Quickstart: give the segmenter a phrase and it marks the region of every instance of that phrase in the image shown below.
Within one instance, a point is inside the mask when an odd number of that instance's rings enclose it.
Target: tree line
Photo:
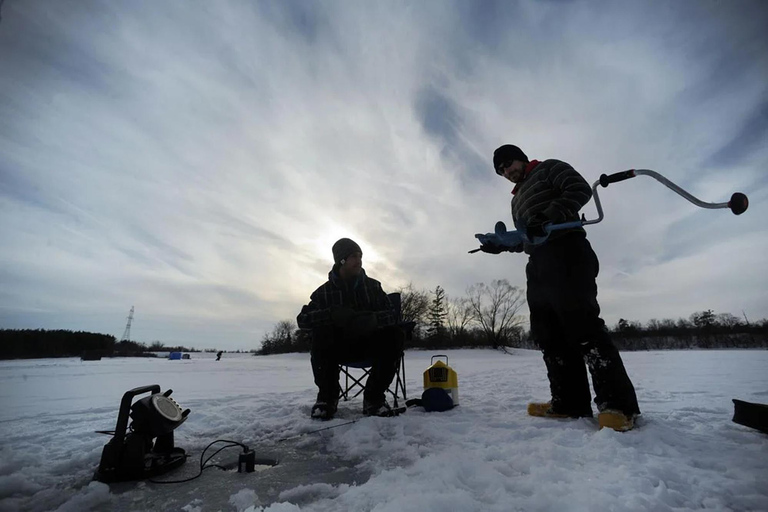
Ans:
[[[479,283],[468,288],[466,296],[459,298],[448,297],[441,285],[431,291],[415,289],[412,284],[397,290],[401,298],[401,321],[416,324],[411,334],[406,338],[405,347],[431,349],[465,347],[491,347],[496,348],[520,343],[525,334],[523,327],[524,318],[519,314],[525,303],[524,292],[503,279],[493,281],[489,284]],[[280,320],[270,333],[263,336],[261,348],[255,353],[259,355],[308,351],[311,345],[311,333],[299,330],[294,320]]]
[[[31,329],[0,329],[0,360],[9,359],[21,359],[92,356],[101,357],[154,357],[156,352],[202,352],[196,348],[181,346],[166,346],[161,341],[156,341],[148,345],[140,342],[127,340],[116,341],[116,336],[82,331]],[[206,349],[205,352],[216,352],[216,349]]]
[[[751,323],[744,314],[744,320],[730,313],[716,314],[712,309],[692,313],[688,319],[653,319],[644,324],[621,319],[611,331],[615,343],[620,350],[684,349],[699,348],[703,349],[716,348],[768,348],[768,320],[764,319]]]
[[[406,348],[437,349],[486,347],[497,348],[537,348],[535,341],[524,327],[525,292],[504,279],[471,285],[462,297],[449,297],[439,284],[434,290],[415,289],[412,284],[400,289],[402,322],[415,322],[413,333],[406,341]],[[711,310],[693,313],[688,319],[649,320],[646,324],[622,319],[613,327],[606,326],[619,350],[642,350],[712,348],[768,348],[768,319],[750,323],[745,316],[743,321],[731,313],[716,314]],[[259,355],[309,351],[311,344],[311,334],[298,329],[294,320],[280,320],[272,331],[264,335],[260,349],[254,352]]]
[[[412,335],[406,339],[406,348],[437,349],[486,347],[497,348],[538,348],[525,327],[525,292],[503,279],[470,286],[462,297],[449,297],[440,285],[433,290],[415,289],[412,284],[396,291],[401,295],[401,321],[415,323]],[[619,350],[701,349],[720,348],[768,348],[768,319],[753,321],[730,314],[706,310],[691,314],[687,319],[651,319],[646,324],[621,318],[616,325],[608,328]],[[79,357],[88,352],[107,357],[134,356],[153,356],[155,352],[201,352],[196,348],[181,346],[167,346],[158,340],[150,344],[124,340],[117,342],[115,336],[81,331],[30,329],[16,330],[0,329],[0,359],[59,357]],[[261,339],[261,347],[251,351],[260,355],[294,352],[309,352],[311,345],[311,334],[298,329],[294,320],[281,320]],[[207,353],[217,349],[205,349]]]
[[[115,350],[116,342],[116,336],[82,331],[29,329],[18,330],[2,329],[0,333],[0,359],[22,359],[48,357],[64,357],[79,356],[87,351],[102,353],[111,353]]]

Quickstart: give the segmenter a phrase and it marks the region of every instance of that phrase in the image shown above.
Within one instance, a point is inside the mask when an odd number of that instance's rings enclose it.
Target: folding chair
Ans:
[[[366,381],[372,368],[372,361],[341,362],[339,369],[344,375],[344,384],[341,388],[340,398],[346,401],[363,393]],[[386,391],[393,396],[394,407],[398,407],[398,398],[401,392],[403,401],[407,400],[404,352],[400,356],[394,380],[394,391],[391,385]],[[395,292],[387,295],[395,308],[397,325],[404,331],[406,341],[411,338],[416,322],[402,322],[401,303],[401,294]]]

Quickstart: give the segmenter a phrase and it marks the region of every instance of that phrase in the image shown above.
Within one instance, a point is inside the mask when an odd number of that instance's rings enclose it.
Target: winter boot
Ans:
[[[617,410],[608,409],[601,411],[598,415],[598,421],[600,429],[607,427],[619,432],[624,432],[633,429],[636,417],[636,415],[627,415]]]
[[[592,411],[585,411],[582,413],[571,413],[555,410],[552,406],[551,402],[542,403],[540,402],[530,402],[527,407],[527,411],[529,415],[538,417],[555,418],[571,418],[592,417]]]
[[[553,418],[567,418],[570,416],[566,414],[561,414],[554,411],[551,406],[551,402],[541,403],[543,402],[533,402],[528,404],[527,411],[530,416]]]
[[[337,411],[338,400],[334,400],[328,401],[318,398],[311,411],[311,418],[326,421],[332,419]]]
[[[392,408],[390,406],[386,400],[373,402],[364,399],[363,406],[363,414],[366,416],[371,416],[388,417],[396,415]]]

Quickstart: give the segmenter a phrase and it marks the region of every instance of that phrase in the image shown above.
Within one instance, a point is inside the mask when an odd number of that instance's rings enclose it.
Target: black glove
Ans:
[[[487,243],[480,246],[480,251],[491,254],[500,254],[509,250],[505,247],[491,243]]]
[[[348,307],[333,305],[330,309],[331,320],[335,326],[344,329],[356,314],[354,310]]]
[[[481,244],[480,250],[487,253],[492,254],[499,254],[502,252],[514,252],[518,253],[523,251],[523,248],[522,244],[512,247],[503,246],[491,243]]]
[[[351,338],[361,337],[371,333],[373,331],[378,327],[378,322],[375,312],[364,311],[362,312],[357,312],[353,318],[348,323],[345,329],[345,335]]]
[[[544,237],[548,235],[544,228],[545,225],[550,223],[549,219],[542,214],[535,214],[529,221],[526,227],[526,234],[531,241],[535,237]]]

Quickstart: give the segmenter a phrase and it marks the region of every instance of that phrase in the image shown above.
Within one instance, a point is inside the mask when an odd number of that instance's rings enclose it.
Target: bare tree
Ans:
[[[473,318],[481,327],[493,348],[505,345],[521,330],[522,319],[517,313],[525,303],[524,292],[517,287],[511,285],[506,279],[492,281],[490,286],[483,283],[479,283],[468,288],[467,293],[468,300],[473,313]]]
[[[715,316],[715,323],[730,330],[732,330],[742,325],[741,319],[734,315],[730,313],[720,313]]]
[[[276,324],[271,333],[266,333],[262,340],[262,345],[259,353],[263,355],[291,352],[293,348],[293,341],[292,337],[297,328],[294,320],[281,320]]]
[[[401,295],[401,308],[402,320],[405,322],[416,322],[417,326],[422,326],[426,323],[425,319],[430,307],[430,301],[429,294],[425,291],[415,289],[410,282],[407,286],[398,290]]]
[[[450,337],[453,338],[459,337],[465,334],[469,325],[471,324],[473,317],[473,310],[468,298],[448,298],[446,305],[446,325]]]

